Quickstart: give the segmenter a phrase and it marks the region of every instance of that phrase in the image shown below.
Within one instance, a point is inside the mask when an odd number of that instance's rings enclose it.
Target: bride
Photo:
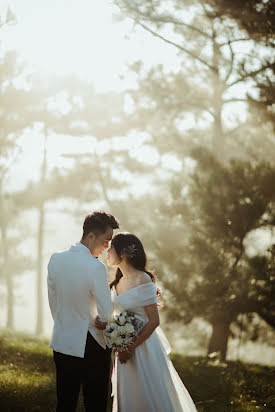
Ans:
[[[142,243],[135,235],[128,233],[118,233],[113,238],[107,254],[107,264],[116,267],[115,279],[110,283],[112,298],[115,312],[120,313],[125,310],[133,311],[144,323],[144,327],[135,341],[126,351],[118,352],[113,371],[112,383],[113,389],[113,412],[181,412],[195,412],[196,408],[187,390],[181,380],[168,356],[170,346],[162,331],[159,327],[159,319],[157,299],[157,291],[154,274],[146,269],[147,258]]]

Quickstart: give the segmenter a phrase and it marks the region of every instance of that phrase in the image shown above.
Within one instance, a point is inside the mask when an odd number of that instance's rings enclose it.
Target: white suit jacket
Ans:
[[[48,266],[48,293],[49,303],[54,323],[52,336],[49,347],[58,352],[83,358],[84,354],[88,330],[100,345],[106,349],[106,344],[103,336],[103,332],[97,329],[94,324],[94,320],[97,315],[103,320],[107,321],[111,319],[113,310],[107,278],[106,268],[102,262],[92,256],[88,248],[80,243],[77,243],[68,250],[55,253],[51,256]]]

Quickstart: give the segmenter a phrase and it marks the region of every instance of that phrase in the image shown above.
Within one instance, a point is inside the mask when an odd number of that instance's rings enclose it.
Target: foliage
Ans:
[[[231,17],[238,22],[240,26],[244,28],[249,34],[253,38],[257,41],[264,41],[274,47],[275,16],[275,4],[274,0],[216,0],[218,1],[212,0],[212,4],[218,14]]]
[[[166,264],[159,267],[163,285],[170,293],[167,297],[168,312],[171,319],[181,320],[188,324],[195,316],[202,317],[213,325],[221,322],[228,325],[226,343],[230,332],[229,327],[231,323],[237,320],[239,313],[256,313],[274,328],[275,324],[275,309],[273,296],[275,291],[274,262],[274,247],[260,255],[250,256],[247,252],[249,236],[261,228],[272,232],[274,225],[274,209],[275,193],[274,189],[275,171],[271,165],[263,163],[253,165],[248,162],[232,161],[229,167],[223,166],[210,154],[202,150],[197,150],[192,154],[197,163],[194,172],[190,172],[189,180],[183,181],[180,176],[171,183],[165,206],[159,209],[163,219],[157,223],[161,229],[154,231],[158,243],[155,249],[156,259]]]

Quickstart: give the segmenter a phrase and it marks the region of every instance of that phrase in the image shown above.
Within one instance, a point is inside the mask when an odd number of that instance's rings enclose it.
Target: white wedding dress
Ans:
[[[170,346],[162,330],[158,327],[143,343],[136,348],[134,353],[130,360],[125,364],[121,364],[116,358],[112,376],[113,400],[113,412],[197,412],[196,408],[187,390],[181,380],[167,354],[170,352]],[[120,313],[125,310],[133,311],[146,325],[148,318],[144,306],[157,302],[155,284],[152,282],[135,287],[117,295],[115,287],[112,288],[112,298],[115,312]]]

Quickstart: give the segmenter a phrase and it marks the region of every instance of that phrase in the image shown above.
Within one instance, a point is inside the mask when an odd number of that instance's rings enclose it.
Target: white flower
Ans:
[[[119,336],[114,339],[114,343],[117,345],[121,345],[123,342],[123,338],[122,340],[121,336]]]
[[[127,348],[134,340],[143,326],[143,322],[136,317],[132,312],[124,311],[122,313],[118,314],[114,317],[112,322],[107,325],[106,331],[104,331],[106,342],[109,348],[119,347],[120,349]]]
[[[110,336],[113,340],[114,339],[118,336],[118,331],[117,330],[113,330],[110,334]]]
[[[133,333],[135,330],[133,325],[129,323],[128,322],[125,326],[125,329],[127,333]]]
[[[117,329],[120,334],[123,334],[127,332],[126,327],[127,326],[118,326],[118,329]]]
[[[119,324],[123,326],[124,324],[125,326],[126,321],[126,317],[124,316],[120,316],[119,319]]]
[[[125,343],[128,344],[132,343],[133,339],[132,336],[127,335],[125,339],[124,340]]]

